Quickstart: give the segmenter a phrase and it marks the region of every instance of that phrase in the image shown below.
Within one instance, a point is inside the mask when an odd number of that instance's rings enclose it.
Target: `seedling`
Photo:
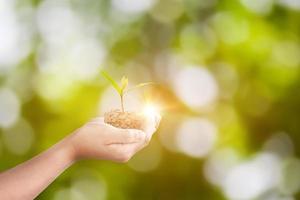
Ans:
[[[141,83],[130,88],[128,88],[128,78],[124,76],[121,79],[120,83],[119,83],[112,78],[109,74],[103,71],[102,70],[102,75],[108,80],[117,92],[119,94],[121,106],[121,111],[120,109],[116,109],[111,111],[104,114],[104,121],[109,124],[119,128],[123,128],[128,129],[126,128],[135,129],[143,129],[143,125],[144,119],[145,116],[140,113],[130,112],[125,111],[124,104],[124,95],[131,91],[154,83],[151,82]]]
[[[121,79],[120,84],[111,77],[107,72],[103,71],[102,70],[102,75],[107,79],[118,93],[120,97],[121,108],[122,112],[125,112],[124,103],[124,95],[129,92],[136,89],[152,84],[153,84],[153,82],[149,82],[141,83],[132,87],[133,88],[128,88],[129,79],[125,76],[124,75]]]

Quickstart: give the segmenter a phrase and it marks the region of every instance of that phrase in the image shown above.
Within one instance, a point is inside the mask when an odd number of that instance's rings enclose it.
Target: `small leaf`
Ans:
[[[103,71],[101,72],[104,77],[108,80],[117,91],[120,95],[122,91],[121,90],[120,86],[118,84],[107,72]]]
[[[140,88],[146,86],[151,85],[156,83],[151,82],[147,82],[145,83],[141,83],[127,90],[127,92],[130,91]]]
[[[121,92],[123,93],[126,88],[127,88],[128,84],[128,82],[129,82],[127,77],[123,76],[121,80]]]

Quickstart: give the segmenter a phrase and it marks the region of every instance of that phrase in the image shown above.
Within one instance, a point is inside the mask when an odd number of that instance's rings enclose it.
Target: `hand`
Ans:
[[[155,116],[157,117],[150,118],[145,121],[144,131],[133,129],[122,129],[116,128],[108,124],[104,123],[103,118],[96,118],[92,120],[76,131],[70,138],[70,144],[73,150],[75,159],[81,159],[88,158],[97,159],[110,160],[118,162],[126,162],[137,152],[148,144],[153,134],[156,130],[159,124],[160,120],[160,116]]]
[[[121,162],[127,162],[135,153],[148,144],[160,121],[160,116],[148,118],[150,119],[145,119],[145,125],[143,131],[130,129],[118,129],[103,122],[103,118],[97,118],[89,122],[69,136],[56,144],[50,148],[31,159],[7,171],[0,173],[0,195],[1,199],[35,199],[37,195],[43,191],[54,179],[77,160],[86,158],[103,159]]]

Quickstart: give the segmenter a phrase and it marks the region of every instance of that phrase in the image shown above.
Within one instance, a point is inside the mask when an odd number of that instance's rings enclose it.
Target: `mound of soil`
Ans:
[[[144,117],[140,114],[133,112],[126,112],[128,111],[122,112],[121,110],[117,109],[109,112],[106,112],[104,115],[104,122],[118,128],[129,129],[136,129],[143,130]]]

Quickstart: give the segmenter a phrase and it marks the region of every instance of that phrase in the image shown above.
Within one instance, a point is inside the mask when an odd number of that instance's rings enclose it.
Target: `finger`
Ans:
[[[109,145],[109,147],[115,156],[115,160],[117,161],[126,162],[133,156],[144,147],[145,147],[145,144],[143,143],[131,143],[129,144],[113,144]]]
[[[155,129],[157,130],[159,126],[161,119],[162,118],[161,115],[157,114],[155,117]]]
[[[111,152],[113,156],[113,160],[117,161],[118,162],[126,162],[131,158],[134,153],[134,150],[132,144],[112,144],[107,147],[109,147],[109,151]]]
[[[156,131],[159,125],[161,118],[161,116],[157,114],[158,115],[152,116],[150,116],[146,118],[146,122],[143,129],[146,133],[148,138],[148,140],[150,140],[152,136]]]
[[[132,149],[132,153],[133,155],[138,152],[146,146],[147,146],[148,143],[146,142],[142,143],[133,143],[128,145],[130,145]]]
[[[125,129],[113,128],[113,133],[109,136],[111,136],[110,143],[113,144],[113,143],[118,144],[124,144],[141,142],[145,142],[146,138],[146,134],[143,131],[135,129]]]
[[[94,118],[90,121],[88,122],[91,124],[104,124],[104,118],[102,117],[98,117]]]

